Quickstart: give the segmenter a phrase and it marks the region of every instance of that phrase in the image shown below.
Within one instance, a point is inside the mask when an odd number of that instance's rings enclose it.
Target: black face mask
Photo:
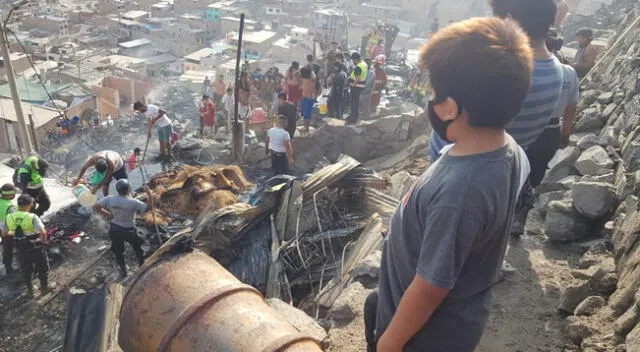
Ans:
[[[434,108],[435,103],[429,100],[427,109],[428,113],[428,117],[430,121],[432,128],[441,139],[451,144],[451,141],[447,139],[447,134],[446,134],[448,126],[454,121],[452,120],[446,121],[442,121],[438,116]]]

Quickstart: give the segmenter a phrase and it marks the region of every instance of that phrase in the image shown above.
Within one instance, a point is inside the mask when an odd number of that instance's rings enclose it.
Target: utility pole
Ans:
[[[2,52],[6,73],[12,96],[13,103],[18,121],[18,131],[20,150],[20,155],[24,157],[23,153],[23,149],[30,155],[33,151],[32,144],[28,133],[27,126],[16,81],[15,73],[12,64],[9,52],[7,36],[6,21],[0,26],[0,49]]]
[[[232,140],[232,155],[235,161],[242,161],[244,152],[244,136],[242,133],[242,124],[247,122],[245,121],[239,122],[239,96],[240,70],[240,66],[242,46],[242,42],[244,26],[245,14],[241,12],[240,19],[240,23],[238,37],[238,42],[235,75],[234,118]]]

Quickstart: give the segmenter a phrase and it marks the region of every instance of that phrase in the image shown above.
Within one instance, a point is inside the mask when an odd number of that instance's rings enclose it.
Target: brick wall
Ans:
[[[107,116],[105,114],[110,114],[113,118],[117,118],[119,115],[118,110],[120,106],[120,98],[118,90],[106,87],[94,86],[91,90],[98,95],[99,99],[99,108],[101,117]]]
[[[144,98],[149,92],[154,85],[150,82],[139,80],[135,80],[133,85],[130,79],[115,77],[112,76],[104,78],[102,86],[105,87],[114,89],[118,91],[121,105],[133,104],[134,101],[140,100],[144,100]],[[135,87],[133,93],[131,87]]]

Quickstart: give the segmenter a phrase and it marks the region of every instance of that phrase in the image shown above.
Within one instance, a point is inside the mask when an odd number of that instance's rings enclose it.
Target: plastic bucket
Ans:
[[[79,203],[83,206],[93,206],[97,202],[97,198],[95,194],[91,193],[90,189],[84,185],[78,185],[72,189],[74,195],[78,200]]]
[[[319,105],[319,110],[320,114],[324,115],[328,113],[328,107],[326,103],[323,103]]]

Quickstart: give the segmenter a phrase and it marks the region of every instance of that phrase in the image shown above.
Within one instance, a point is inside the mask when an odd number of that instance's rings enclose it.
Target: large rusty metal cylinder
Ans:
[[[265,303],[261,294],[253,287],[243,284],[212,258],[199,251],[190,251],[179,253],[167,249],[164,245],[164,254],[155,255],[147,261],[125,296],[120,314],[119,345],[126,352],[188,352],[192,351],[223,352],[319,352],[322,348],[311,338],[303,335],[275,312]]]

